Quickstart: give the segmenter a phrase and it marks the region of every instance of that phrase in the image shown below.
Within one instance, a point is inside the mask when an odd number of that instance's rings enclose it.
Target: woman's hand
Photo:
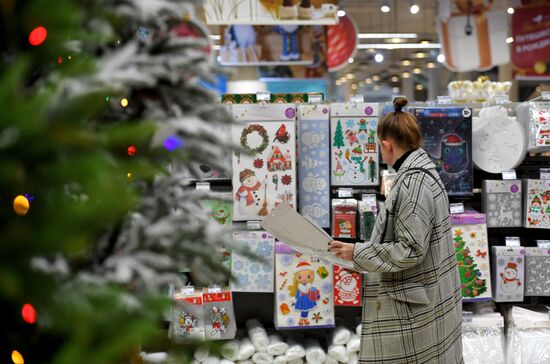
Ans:
[[[353,261],[354,249],[355,244],[342,242],[340,241],[334,240],[329,243],[329,252],[335,253],[337,257],[341,258],[348,261]]]

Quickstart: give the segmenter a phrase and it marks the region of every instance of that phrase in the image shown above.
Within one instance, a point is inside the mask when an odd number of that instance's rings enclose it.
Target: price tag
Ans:
[[[257,101],[261,101],[270,102],[271,100],[271,95],[269,91],[259,91],[256,93],[256,97]]]
[[[541,168],[540,171],[540,179],[544,179],[545,180],[550,179],[550,168]]]
[[[221,293],[221,288],[218,286],[212,285],[214,286],[209,286],[207,289],[208,293]]]
[[[451,97],[449,96],[437,96],[437,103],[440,104],[451,104],[452,102]]]
[[[364,101],[364,95],[354,95],[350,97],[350,102],[355,103],[363,103]]]
[[[462,316],[462,322],[472,322],[473,316],[473,312],[465,311],[463,311]]]
[[[510,100],[508,95],[495,95],[494,100],[495,100],[495,104],[499,105],[500,104],[505,104],[510,103]]]
[[[542,99],[545,100],[550,100],[550,91],[542,91],[541,94]]]
[[[363,194],[362,197],[362,201],[371,204],[376,204],[376,195],[372,194]]]
[[[311,103],[315,103],[315,104],[323,102],[322,101],[322,94],[320,93],[308,93],[308,102]]]
[[[550,240],[537,240],[537,247],[540,248],[550,249]]]
[[[260,225],[260,221],[247,221],[247,229],[250,230],[258,230],[262,227]]]
[[[353,197],[353,189],[351,188],[339,188],[338,191],[338,197],[341,198],[348,198]]]
[[[182,295],[186,295],[193,294],[194,292],[194,286],[187,286],[183,288],[182,287],[180,291]]]
[[[454,203],[450,204],[450,213],[453,214],[459,214],[464,213],[464,204],[462,203]]]
[[[196,190],[199,191],[210,191],[210,183],[208,182],[197,182],[196,185]]]
[[[507,247],[511,247],[520,246],[520,241],[519,237],[506,237],[506,245]]]
[[[505,180],[513,180],[517,179],[516,172],[515,170],[509,170],[507,171],[503,171],[502,174],[502,179]]]

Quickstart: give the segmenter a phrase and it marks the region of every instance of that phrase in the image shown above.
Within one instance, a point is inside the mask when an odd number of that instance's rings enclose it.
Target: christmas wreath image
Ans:
[[[264,127],[258,124],[252,124],[242,130],[240,141],[241,146],[246,150],[250,151],[252,154],[256,154],[261,153],[266,149],[269,143],[269,138],[267,132]],[[251,148],[248,144],[247,138],[252,132],[256,132],[262,137],[262,142],[259,146],[255,148]]]

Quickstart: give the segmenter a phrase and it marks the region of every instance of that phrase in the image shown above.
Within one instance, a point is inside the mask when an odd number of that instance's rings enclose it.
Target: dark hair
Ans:
[[[402,110],[408,103],[407,99],[403,97],[398,97],[394,99],[393,104],[395,111],[388,113],[382,121],[378,125],[377,131],[380,139],[385,139],[392,138],[400,147],[410,149],[416,149],[420,148],[422,141],[420,129],[418,122],[414,116],[410,113]]]

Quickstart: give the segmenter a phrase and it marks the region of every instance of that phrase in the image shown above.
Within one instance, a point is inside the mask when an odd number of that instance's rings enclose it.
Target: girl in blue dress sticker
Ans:
[[[320,298],[320,293],[317,288],[313,287],[314,277],[314,271],[311,265],[305,261],[300,261],[296,267],[293,279],[293,284],[289,286],[290,295],[296,299],[294,309],[300,312],[299,326],[306,326],[310,324],[308,317],[310,311],[317,307],[317,302]]]

